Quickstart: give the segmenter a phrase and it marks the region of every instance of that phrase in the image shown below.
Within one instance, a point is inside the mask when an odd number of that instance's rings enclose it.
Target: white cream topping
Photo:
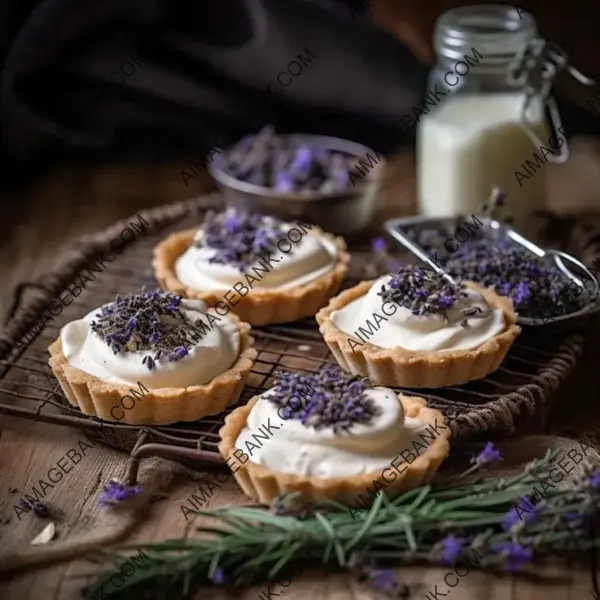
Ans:
[[[393,348],[398,347],[415,351],[445,351],[474,349],[480,346],[487,340],[503,331],[506,325],[502,309],[492,309],[481,295],[474,290],[466,289],[467,297],[461,299],[447,312],[446,317],[440,314],[413,315],[409,309],[392,302],[383,302],[378,293],[391,278],[388,274],[376,281],[367,294],[354,300],[340,310],[332,312],[331,317],[334,324],[351,338],[362,343],[369,342],[384,348]],[[470,307],[478,307],[482,310],[471,317],[466,317],[460,310]],[[466,320],[466,326],[460,325]]]
[[[240,345],[239,332],[234,322],[208,310],[218,321],[208,322],[206,304],[201,300],[184,300],[180,304],[183,313],[194,322],[199,318],[207,325],[206,329],[201,328],[204,333],[183,359],[170,362],[166,360],[156,361],[154,369],[150,370],[141,362],[145,356],[155,354],[148,351],[121,352],[114,354],[101,337],[92,331],[90,326],[100,309],[95,309],[79,320],[68,323],[61,331],[63,353],[71,365],[108,383],[133,385],[140,382],[150,389],[191,386],[204,384],[231,367],[238,357]]]
[[[380,410],[368,424],[355,424],[345,433],[334,433],[331,428],[316,429],[304,425],[297,419],[282,420],[275,405],[268,400],[269,392],[262,394],[250,412],[246,425],[236,441],[236,447],[246,453],[251,461],[280,472],[328,478],[348,476],[371,472],[385,468],[405,450],[422,454],[438,435],[434,430],[419,419],[405,417],[402,405],[396,394],[388,388],[377,387],[365,391],[366,395],[373,400]],[[422,445],[420,449],[412,445],[413,441]],[[444,424],[440,423],[440,429],[445,429]]]
[[[197,290],[227,291],[240,281],[247,285],[245,274],[255,277],[258,281],[250,281],[252,288],[285,289],[306,284],[329,272],[336,265],[337,248],[331,241],[319,235],[304,235],[297,243],[293,243],[285,236],[281,245],[283,251],[274,246],[272,250],[242,273],[235,266],[208,262],[216,252],[211,248],[191,246],[175,262],[175,271],[178,278],[183,284]],[[196,242],[202,239],[203,233],[200,229],[194,238]],[[288,231],[292,230],[292,225],[287,225],[283,228]]]

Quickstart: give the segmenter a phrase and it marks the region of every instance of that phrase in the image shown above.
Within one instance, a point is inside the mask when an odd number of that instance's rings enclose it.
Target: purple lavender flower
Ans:
[[[582,515],[580,513],[573,511],[569,511],[564,513],[561,515],[561,520],[562,520],[567,523],[578,521],[582,519]]]
[[[571,299],[567,291],[567,282],[563,274],[555,266],[549,267],[545,259],[524,251],[509,240],[488,240],[479,238],[463,244],[457,253],[447,260],[444,268],[457,280],[471,280],[492,288],[502,295],[511,296],[515,305],[523,316],[535,317],[541,314],[552,316],[568,312],[580,306],[581,302],[577,297]],[[414,232],[415,241],[430,253],[442,246],[447,238],[454,235],[455,230],[451,227],[446,230],[437,229]]]
[[[275,385],[270,391],[268,399],[282,411],[281,417],[286,420],[291,418],[299,421],[309,428],[331,427],[336,431],[343,431],[358,423],[368,423],[379,412],[369,397],[364,394],[368,387],[365,381],[359,380],[343,371],[339,366],[329,365],[322,368],[319,372],[306,375],[296,373],[282,372],[276,373]]]
[[[397,583],[396,577],[394,572],[390,569],[382,569],[371,575],[370,581],[372,586],[378,589],[383,590],[391,591],[396,587]]]
[[[460,299],[466,296],[464,284],[454,284],[450,282],[441,274],[435,274],[424,276],[422,269],[412,266],[401,266],[391,277],[378,294],[383,301],[391,301],[397,304],[401,303],[416,316],[428,314],[440,314],[445,315],[448,309],[452,308]]]
[[[232,212],[228,212],[225,216],[224,221],[224,228],[228,234],[234,234],[238,232],[241,226],[241,222],[240,218],[236,214]]]
[[[293,189],[316,191],[327,193],[337,193],[350,187],[351,182],[348,173],[348,167],[358,159],[336,150],[309,144],[287,136],[277,136],[273,126],[267,126],[258,133],[246,136],[227,151],[226,172],[240,180],[275,189],[278,174],[286,171],[293,175],[293,188],[290,188],[290,182],[279,180],[280,192],[289,192]]]
[[[443,540],[443,552],[442,559],[445,564],[453,565],[460,554],[462,550],[462,543],[459,538],[452,535],[447,535]]]
[[[349,177],[347,171],[338,170],[333,173],[333,179],[339,188],[343,188],[341,189],[348,187],[349,183]]]
[[[443,296],[438,299],[438,304],[441,308],[446,309],[450,308],[454,305],[455,299],[450,296]]]
[[[293,410],[299,410],[302,406],[302,400],[294,396],[292,396],[289,400],[288,405],[289,403],[289,407]]]
[[[506,515],[502,523],[502,527],[504,531],[509,531],[514,527],[521,522],[521,518],[518,513],[516,508],[512,508]]]
[[[263,251],[268,249],[276,240],[273,238],[272,233],[269,229],[265,227],[261,227],[256,231],[254,239],[252,243],[252,251],[257,254]]]
[[[365,387],[364,383],[362,380],[358,380],[351,383],[348,387],[348,391],[353,394],[358,394],[363,392]]]
[[[372,240],[371,243],[372,252],[376,254],[383,253],[387,252],[387,243],[384,237],[377,237]]]
[[[104,489],[99,499],[99,505],[105,509],[114,504],[129,498],[140,494],[143,492],[143,488],[139,485],[131,486],[124,485],[115,480],[110,480],[108,484],[104,486]]]
[[[265,249],[284,235],[284,223],[279,219],[258,214],[229,209],[226,213],[218,213],[210,212],[206,214],[203,225],[204,236],[194,243],[198,247],[205,248],[213,251],[209,259],[210,263],[226,264],[234,266],[242,272],[260,258]],[[235,229],[225,223],[235,219]],[[279,174],[281,181],[286,181],[284,174]]]
[[[600,489],[600,469],[599,469],[592,473],[591,473],[588,479],[589,484],[590,484],[593,489]]]
[[[532,505],[530,500],[524,495],[520,500],[518,507],[512,508],[506,515],[502,523],[503,531],[509,531],[520,523],[526,521],[532,522],[535,521],[540,511]]]
[[[310,168],[312,161],[312,153],[309,147],[305,146],[300,146],[297,150],[291,166],[291,168],[295,170],[306,171]]]
[[[185,355],[180,347],[185,347],[187,353],[195,342],[191,337],[189,332],[190,320],[179,308],[182,298],[169,292],[164,293],[148,292],[143,288],[140,294],[130,294],[126,297],[118,297],[111,305],[109,310],[97,315],[98,319],[92,322],[91,329],[112,351],[115,355],[119,353],[149,351],[153,354],[144,355],[141,361],[150,371],[156,367],[161,356],[166,358],[172,355],[171,360],[178,360]]]
[[[485,463],[489,463],[502,460],[502,456],[500,452],[494,448],[494,444],[491,442],[487,442],[484,448],[475,458],[475,462],[481,464]]]
[[[523,304],[527,302],[531,296],[531,291],[528,284],[524,282],[519,282],[516,287],[514,291],[513,300],[517,306]]]
[[[293,190],[293,185],[291,176],[284,172],[276,174],[274,190],[280,192],[285,192],[283,193],[289,192]]]
[[[221,567],[217,567],[214,572],[211,579],[215,584],[220,585],[224,583],[225,581],[225,576],[224,571]]]
[[[521,566],[532,558],[533,554],[531,550],[522,546],[517,543],[509,542],[492,546],[493,550],[503,554],[506,560],[507,569],[511,572],[517,571]]]

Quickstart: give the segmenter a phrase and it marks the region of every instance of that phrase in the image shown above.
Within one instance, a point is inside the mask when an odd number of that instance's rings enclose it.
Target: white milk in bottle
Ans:
[[[531,40],[537,37],[535,22],[525,11],[505,5],[464,6],[444,13],[436,24],[434,39],[438,61],[430,76],[430,90],[435,90],[438,101],[424,104],[427,111],[420,117],[417,133],[417,179],[419,212],[432,217],[481,214],[483,205],[494,185],[506,192],[507,209],[514,217],[514,227],[526,235],[534,235],[535,218],[532,213],[544,207],[545,187],[545,169],[549,149],[556,150],[556,138],[549,139],[549,128],[545,121],[544,98],[533,95],[525,114],[530,126],[544,143],[544,150],[537,147],[527,134],[521,120],[525,94],[522,83],[518,85],[510,76],[510,68],[518,52]]]
[[[519,121],[523,94],[464,95],[447,100],[428,115],[423,117],[418,132],[417,147],[419,166],[418,188],[420,213],[429,216],[453,216],[459,214],[480,214],[483,202],[490,194],[492,186],[496,185],[507,193],[507,201],[517,229],[532,229],[527,225],[532,212],[544,207],[545,181],[542,164],[538,158],[539,169],[535,171],[529,168],[526,161],[535,161],[534,152],[541,155],[527,135]],[[542,107],[539,103],[530,119],[540,133],[546,130]],[[542,140],[548,137],[541,133]]]

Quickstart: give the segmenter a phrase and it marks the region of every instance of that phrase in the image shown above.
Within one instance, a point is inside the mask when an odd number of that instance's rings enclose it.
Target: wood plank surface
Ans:
[[[66,169],[53,174],[29,191],[24,198],[4,197],[14,210],[9,223],[2,224],[0,314],[6,314],[16,285],[44,274],[55,265],[62,251],[84,233],[96,231],[143,208],[169,203],[208,191],[212,185],[208,179],[191,181],[188,189],[180,177],[181,165],[159,167]],[[0,416],[0,562],[7,553],[26,546],[46,523],[29,513],[17,519],[12,505],[83,439],[81,433],[71,429]],[[111,477],[123,478],[128,454],[96,444],[47,495],[47,502],[57,514],[58,539],[97,530],[104,517],[95,502],[101,485]],[[471,572],[446,596],[452,600],[592,600],[589,571],[585,565],[571,566],[562,564],[540,569],[537,581]],[[5,600],[76,599],[84,582],[80,574],[90,571],[90,565],[79,560],[52,567],[23,571],[0,582],[0,596]],[[592,349],[581,369],[561,394],[561,400],[551,413],[550,427],[576,422],[582,429],[600,426],[600,405],[598,401],[597,349]],[[184,535],[187,524],[180,507],[198,485],[184,476],[171,480],[163,499],[153,504],[145,517],[128,538],[128,542],[159,540]],[[289,599],[375,599],[381,596],[347,576],[314,571],[300,575],[283,593]],[[374,224],[375,231],[386,216],[411,214],[414,210],[414,159],[410,156],[394,158],[389,165],[380,201],[380,213]],[[421,598],[437,584],[439,590],[447,591],[444,579],[447,569],[409,567],[401,570],[404,581],[421,585],[414,597]],[[234,481],[229,480],[209,499],[208,507],[246,502]],[[256,586],[228,595],[220,591],[199,591],[197,598],[256,598],[266,586]],[[598,167],[596,147],[584,141],[580,150],[575,146],[575,158]],[[586,190],[577,196],[577,209],[597,208],[598,196]],[[564,198],[550,197],[552,207],[564,208]],[[561,190],[569,184],[553,171],[548,177],[555,177]],[[589,173],[587,183],[596,175]]]

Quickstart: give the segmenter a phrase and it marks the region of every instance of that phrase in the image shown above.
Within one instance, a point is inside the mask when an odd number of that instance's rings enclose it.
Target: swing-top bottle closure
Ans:
[[[509,76],[510,81],[517,85],[521,85],[525,95],[521,110],[520,121],[528,137],[537,148],[544,146],[544,142],[540,139],[533,126],[527,117],[527,111],[532,100],[536,97],[540,98],[547,108],[551,126],[558,142],[558,133],[562,128],[562,122],[556,101],[550,94],[556,77],[560,72],[565,70],[573,77],[583,85],[590,86],[594,85],[594,81],[588,78],[569,63],[567,53],[557,44],[540,38],[536,38],[528,42],[522,50],[518,53],[510,67]],[[547,157],[547,161],[557,164],[564,164],[569,159],[569,149],[566,138],[563,144],[551,150]]]

